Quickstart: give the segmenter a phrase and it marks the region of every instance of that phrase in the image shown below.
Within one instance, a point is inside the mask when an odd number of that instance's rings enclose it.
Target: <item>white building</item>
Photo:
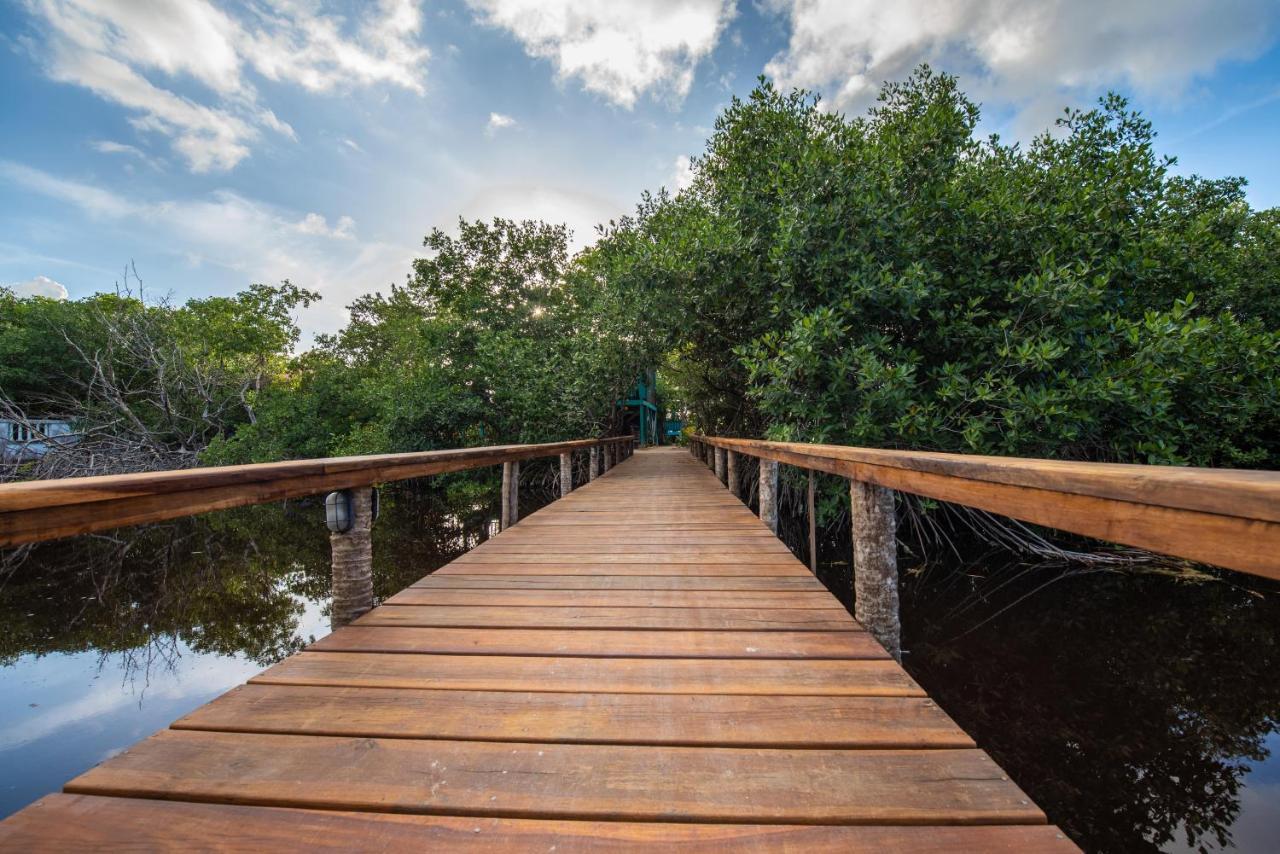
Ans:
[[[22,421],[0,419],[0,460],[11,462],[27,460],[42,457],[53,444],[74,444],[79,438],[69,421],[53,419],[37,419]]]

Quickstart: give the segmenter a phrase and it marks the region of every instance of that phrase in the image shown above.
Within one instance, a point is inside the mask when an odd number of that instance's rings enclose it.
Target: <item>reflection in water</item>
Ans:
[[[1271,851],[1280,835],[1280,734],[1280,588],[1232,574],[1229,583],[1127,573],[1073,573],[1046,567],[980,570],[957,563],[903,574],[905,666],[939,702],[1075,840],[1089,851],[1198,851],[1236,844],[1243,851]],[[102,537],[88,537],[0,554],[0,817],[24,805],[328,631],[328,537],[315,502],[230,511]],[[387,597],[488,536],[496,508],[496,483],[481,487],[462,481],[448,486],[447,499],[390,494],[374,531],[375,593]],[[847,599],[848,563],[823,564],[823,580]],[[833,531],[822,556],[844,559],[847,534]],[[549,490],[524,489],[524,515],[549,499]],[[803,526],[784,518],[784,538],[795,547],[804,540]]]
[[[1273,852],[1280,832],[1280,758],[1273,755],[1280,729],[1280,585],[1234,573],[1211,576],[1134,571],[1082,571],[1049,566],[949,563],[920,568],[908,558],[902,564],[903,665],[938,702],[1083,849],[1102,852],[1239,850]],[[851,608],[851,570],[846,558],[820,564],[820,577]],[[847,543],[848,531],[834,532],[819,554],[836,558]],[[802,520],[792,519],[782,534],[794,550],[804,538]]]
[[[0,552],[0,786],[0,818],[61,787],[62,783],[329,632],[329,538],[318,501],[237,509],[148,527]],[[406,491],[384,493],[383,514],[374,528],[374,579],[377,598],[390,596],[489,536],[496,507],[491,505],[492,485],[443,479],[444,495],[426,496]],[[550,498],[547,490],[524,489],[522,512],[529,513]]]

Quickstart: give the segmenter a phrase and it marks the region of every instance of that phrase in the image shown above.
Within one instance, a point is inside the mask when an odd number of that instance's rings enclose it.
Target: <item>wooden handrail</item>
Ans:
[[[906,451],[698,436],[694,439],[707,445],[963,505],[1073,533],[1280,580],[1280,472],[1077,462]]]
[[[454,472],[634,441],[632,435],[531,445],[511,445],[410,453],[344,457],[15,483],[0,486],[0,546],[10,546],[159,521],[223,509],[450,472]]]

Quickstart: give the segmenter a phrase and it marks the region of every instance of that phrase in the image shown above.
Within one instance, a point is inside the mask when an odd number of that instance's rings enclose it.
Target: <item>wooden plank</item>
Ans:
[[[523,692],[493,692],[292,686],[249,684],[232,690],[173,724],[176,729],[333,736],[683,746],[874,748],[914,749],[971,748],[976,745],[931,700],[916,698],[857,697],[720,696]]]
[[[654,591],[667,590],[736,591],[812,591],[826,593],[826,588],[810,576],[763,576],[759,577],[682,575],[670,576],[562,575],[509,575],[491,574],[473,575],[433,573],[414,583],[410,589],[503,589],[620,590]]]
[[[811,659],[801,662],[783,659],[616,658],[402,654],[378,654],[305,651],[283,661],[249,681],[259,684],[354,686],[459,690],[568,692],[579,693],[705,694],[827,696],[924,696],[922,689],[891,659],[857,660]]]
[[[794,566],[795,558],[789,553],[770,553],[745,550],[724,550],[713,552],[670,554],[634,552],[617,553],[601,550],[591,553],[575,553],[562,551],[555,547],[548,547],[540,551],[508,552],[474,551],[453,561],[454,565],[467,567],[480,564],[520,563],[525,565],[542,563],[557,564],[590,564],[596,566],[615,563],[624,564],[642,563],[651,566],[715,565],[719,564],[763,566]]]
[[[435,575],[469,574],[528,575],[549,575],[682,576],[686,575],[760,577],[812,577],[804,566],[795,561],[785,564],[762,565],[756,564],[684,564],[676,566],[665,566],[648,563],[522,563],[514,556],[512,562],[492,563],[451,563],[436,570]]]
[[[379,626],[358,624],[344,628],[318,640],[308,648],[314,651],[394,652],[460,655],[534,655],[566,657],[689,658],[746,659],[775,658],[876,659],[889,656],[871,635],[862,630],[833,632],[630,630],[476,628]]]
[[[468,606],[404,606],[377,608],[356,620],[353,625],[411,627],[608,629],[629,630],[756,631],[814,631],[819,632],[862,631],[844,609],[835,607],[825,609],[715,608],[570,607]]]
[[[1044,814],[979,750],[953,749],[917,751],[741,749],[318,737],[168,730],[155,735],[67,783],[67,793],[280,806],[532,818],[656,821],[852,824],[857,823],[1044,824]]]
[[[416,605],[450,606],[561,607],[622,607],[636,609],[705,607],[715,609],[813,609],[828,610],[841,608],[826,591],[783,591],[657,590],[559,590],[515,589],[453,590],[434,588],[410,587],[387,599],[383,606]]]
[[[0,848],[16,851],[53,850],[78,851],[240,852],[251,851],[293,852],[404,851],[464,851],[473,854],[562,851],[590,854],[628,852],[664,854],[676,845],[683,854],[722,854],[727,850],[752,854],[803,851],[815,854],[879,854],[886,851],[910,851],[931,854],[1024,854],[1067,854],[1078,851],[1055,827],[1041,826],[915,827],[575,822],[313,810],[98,797],[82,795],[52,795],[0,824]]]

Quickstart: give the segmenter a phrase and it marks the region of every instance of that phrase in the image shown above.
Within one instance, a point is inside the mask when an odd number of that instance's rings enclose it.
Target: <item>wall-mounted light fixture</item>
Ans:
[[[354,525],[355,515],[351,490],[339,490],[328,494],[325,499],[325,524],[332,533],[348,533]],[[379,494],[377,488],[371,488],[372,515],[371,522],[378,518],[380,507]]]

